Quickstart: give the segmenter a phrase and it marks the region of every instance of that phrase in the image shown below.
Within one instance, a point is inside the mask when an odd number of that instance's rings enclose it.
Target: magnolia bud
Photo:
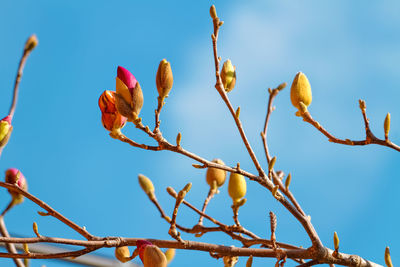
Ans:
[[[302,72],[298,72],[295,77],[292,84],[291,89],[291,101],[294,107],[300,109],[300,102],[304,102],[303,103],[306,107],[310,105],[312,101],[312,96],[311,87],[309,82],[306,76]]]
[[[128,247],[127,246],[124,246],[120,247],[116,247],[115,252],[115,256],[120,262],[124,263],[130,261],[130,252]]]
[[[11,134],[13,128],[11,124],[11,120],[13,119],[9,115],[7,116],[1,120],[0,121],[0,148],[4,147],[7,143]]]
[[[339,243],[340,241],[336,232],[334,232],[334,238],[333,236],[334,243],[334,247],[335,251],[338,251],[339,249]]]
[[[163,59],[160,63],[157,71],[156,78],[156,84],[157,88],[160,98],[164,98],[169,96],[168,95],[173,85],[173,77],[171,67],[169,62],[165,59]]]
[[[18,169],[14,168],[9,168],[11,169],[6,170],[5,175],[6,175],[5,180],[6,183],[13,184],[17,185],[20,188],[26,191],[27,191],[28,188],[26,179],[24,176]],[[21,194],[8,190],[11,195],[13,199],[14,204],[18,204],[22,203],[24,199],[22,194],[21,196]]]
[[[138,240],[136,243],[137,246],[139,251],[139,255],[144,265],[144,267],[166,267],[167,265],[167,259],[165,255],[158,247],[154,245],[150,242],[145,240]]]
[[[210,8],[210,15],[212,19],[216,19],[217,18],[217,14],[216,9],[214,5],[213,4]]]
[[[236,203],[240,201],[240,199],[244,197],[246,193],[247,188],[245,179],[242,174],[235,173],[231,173],[228,186],[228,192],[234,203]]]
[[[221,78],[224,88],[226,92],[230,92],[234,88],[236,81],[236,70],[235,72],[236,67],[234,67],[229,59],[228,60],[224,62],[221,72]]]
[[[392,261],[391,259],[389,247],[386,247],[385,252],[385,263],[387,267],[393,267]]]
[[[139,115],[141,109],[143,105],[143,94],[139,83],[133,75],[126,69],[118,65],[116,81],[116,107],[120,114],[128,118],[128,121],[133,121],[137,119]]]
[[[35,34],[31,35],[28,39],[25,44],[24,51],[27,52],[33,50],[38,44],[38,40]]]
[[[174,259],[176,250],[174,248],[170,248],[166,250],[165,254],[168,264]]]
[[[146,194],[150,196],[150,195],[154,194],[154,186],[151,180],[147,177],[141,174],[139,174],[138,177],[139,183],[141,187]]]
[[[390,129],[390,113],[387,113],[387,117],[386,115],[384,122],[384,127],[385,139],[388,140],[388,137]]]
[[[107,90],[105,91],[104,91],[100,97],[98,102],[100,109],[102,113],[102,123],[105,129],[111,131],[122,128],[125,125],[127,118],[122,116],[117,110],[115,104],[115,92]]]
[[[211,167],[210,166],[207,170],[206,175],[206,179],[207,183],[212,187],[215,180],[216,183],[216,186],[219,187],[223,185],[226,179],[226,171],[224,170],[219,169]],[[224,165],[224,162],[220,159],[213,159],[212,162]]]

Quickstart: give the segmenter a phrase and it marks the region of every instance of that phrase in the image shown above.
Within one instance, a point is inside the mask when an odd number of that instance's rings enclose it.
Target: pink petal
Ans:
[[[126,69],[120,66],[118,66],[117,72],[117,76],[128,88],[129,89],[135,88],[137,81],[133,74]]]

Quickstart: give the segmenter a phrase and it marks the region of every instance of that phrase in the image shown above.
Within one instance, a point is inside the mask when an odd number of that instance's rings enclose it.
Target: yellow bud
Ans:
[[[385,263],[387,266],[388,267],[393,267],[392,261],[391,259],[389,247],[386,247],[385,252]]]
[[[40,235],[38,231],[38,227],[36,222],[33,222],[33,230],[37,237],[40,237]]]
[[[274,166],[276,161],[276,157],[273,157],[269,163],[268,168],[269,172],[270,171],[272,170]]]
[[[219,169],[210,167],[207,169],[206,176],[206,180],[208,184],[209,184],[211,188],[213,184],[213,181],[216,181],[217,188],[223,185],[226,179],[226,172],[227,171]],[[220,159],[214,159],[212,162],[224,165],[224,162]]]
[[[253,260],[253,256],[252,255],[250,256],[249,257],[246,263],[246,267],[251,267],[252,265]]]
[[[334,232],[334,245],[335,251],[338,251],[339,249],[339,240],[338,236],[336,232]]]
[[[391,116],[390,118],[390,113],[387,113],[384,123],[384,129],[385,137],[386,141],[388,139],[388,135],[390,130],[390,122]]]
[[[291,182],[291,174],[289,173],[286,179],[285,184],[285,185],[287,191]]]
[[[277,197],[277,193],[279,188],[279,186],[277,185],[273,187],[272,191],[271,191],[273,196],[276,197]]]
[[[23,249],[26,254],[30,254],[29,248],[27,243],[23,243]]]
[[[148,195],[154,193],[154,187],[152,181],[147,177],[141,174],[139,174],[138,177],[139,183],[144,192]]]
[[[217,14],[216,9],[214,5],[213,4],[210,8],[210,15],[212,19],[216,19],[217,18]]]
[[[228,60],[224,62],[221,72],[221,78],[224,88],[226,92],[230,92],[234,88],[236,81],[236,73],[235,69],[236,69],[232,64],[230,60],[228,58]]]
[[[12,131],[12,127],[10,123],[8,121],[4,120],[0,120],[0,147],[2,147],[6,145],[8,141]]]
[[[229,182],[228,187],[228,192],[234,203],[236,203],[240,201],[240,199],[244,197],[246,193],[247,188],[246,183],[246,181],[243,175],[235,173],[231,173]]]
[[[304,73],[298,72],[295,77],[292,84],[291,89],[291,101],[294,107],[300,109],[300,102],[303,102],[306,107],[310,105],[312,101],[312,96],[311,87],[309,82]]]
[[[166,250],[165,254],[167,261],[168,264],[174,259],[176,250],[174,248],[170,248]]]
[[[165,255],[157,246],[153,245],[149,245],[145,247],[143,255],[143,261],[144,267],[166,267],[167,265],[167,259]]]
[[[235,266],[238,261],[238,256],[225,256],[223,257],[224,267],[231,267]]]
[[[127,246],[123,246],[121,247],[116,247],[115,252],[115,256],[120,262],[124,263],[128,261],[130,261],[130,252],[128,247]]]
[[[35,34],[34,34],[30,36],[26,42],[25,45],[24,49],[26,53],[27,52],[33,50],[38,44],[38,40]]]
[[[159,95],[161,98],[168,97],[168,95],[173,85],[173,77],[171,67],[169,62],[165,59],[163,59],[160,63],[157,71],[156,78],[156,84]]]

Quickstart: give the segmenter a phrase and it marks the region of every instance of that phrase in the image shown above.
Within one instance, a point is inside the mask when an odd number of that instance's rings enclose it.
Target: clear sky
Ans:
[[[97,99],[104,90],[114,90],[117,65],[124,66],[134,74],[142,86],[145,102],[141,113],[144,123],[153,126],[156,103],[155,75],[159,61],[165,58],[170,61],[174,75],[174,85],[161,116],[161,128],[166,138],[173,142],[178,132],[182,132],[182,147],[208,159],[221,158],[231,167],[239,161],[243,169],[256,173],[227,109],[214,88],[214,67],[212,59],[210,5],[215,4],[220,18],[225,21],[220,33],[219,52],[223,60],[230,58],[237,69],[237,86],[229,95],[234,106],[241,106],[241,116],[246,133],[261,163],[266,166],[260,135],[266,113],[267,89],[285,81],[290,85],[297,71],[303,71],[310,80],[314,99],[308,111],[330,132],[342,138],[364,139],[364,127],[357,99],[365,99],[372,130],[378,137],[383,138],[383,122],[387,112],[391,113],[392,121],[390,138],[400,144],[400,67],[400,3],[396,1],[288,1],[136,1],[132,0],[102,1],[1,0],[0,7],[0,117],[8,113],[18,61],[26,38],[33,33],[37,34],[40,43],[28,60],[20,87],[20,97],[14,121],[14,133],[0,160],[0,173],[11,167],[19,167],[29,181],[29,191],[96,235],[169,239],[168,228],[137,183],[137,175],[141,172],[153,180],[158,198],[167,212],[171,213],[175,202],[164,190],[169,185],[179,190],[189,181],[194,184],[186,199],[200,208],[208,190],[204,171],[191,168],[193,161],[171,152],[153,152],[137,149],[110,138],[101,124]],[[329,143],[324,136],[295,116],[287,88],[276,98],[268,139],[272,154],[277,156],[276,168],[293,175],[291,189],[312,221],[324,244],[332,248],[333,231],[339,232],[341,252],[358,254],[382,265],[385,246],[390,246],[394,265],[400,263],[399,197],[400,177],[398,152],[380,146],[352,147]],[[241,223],[260,236],[269,237],[268,213],[271,209],[278,217],[277,240],[306,247],[310,245],[304,230],[270,195],[252,182],[248,182],[247,204],[240,210]],[[36,215],[37,208],[32,202],[27,201],[7,214],[5,220],[11,233],[33,237],[32,222],[36,220],[43,235],[71,238],[81,238],[55,219]],[[226,184],[208,208],[209,214],[228,224],[233,222]],[[203,252],[178,251],[172,266],[223,265]],[[208,234],[200,239],[183,233],[183,239],[241,246],[220,234]],[[178,215],[179,224],[191,227],[199,217],[183,206]],[[127,125],[122,132],[136,141],[151,144],[155,143],[131,125]],[[67,266],[66,262],[32,261],[32,266]],[[5,190],[0,190],[0,202],[4,207],[10,198]],[[255,259],[254,265],[272,265],[275,260]],[[0,266],[12,266],[12,260],[0,259]],[[113,249],[102,249],[98,253],[112,256]],[[246,259],[241,259],[237,266],[245,266]]]

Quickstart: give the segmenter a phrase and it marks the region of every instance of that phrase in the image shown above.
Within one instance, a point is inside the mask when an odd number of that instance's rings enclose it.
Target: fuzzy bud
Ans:
[[[269,163],[268,168],[268,169],[270,172],[273,168],[276,162],[276,157],[274,156]]]
[[[211,167],[210,166],[207,170],[206,175],[206,180],[208,184],[212,187],[214,183],[214,181],[216,182],[216,186],[218,187],[222,186],[225,182],[226,178],[226,171],[224,170],[219,169]],[[224,162],[220,159],[214,159],[212,162],[219,164],[224,165]]]
[[[0,148],[4,147],[7,143],[11,134],[13,128],[11,124],[11,120],[13,119],[9,115],[7,116],[1,120],[0,121]]]
[[[244,197],[246,193],[247,187],[245,178],[241,174],[235,173],[231,173],[228,186],[228,192],[234,203],[236,203],[240,201],[240,199]]]
[[[212,19],[216,19],[217,18],[217,14],[216,9],[214,5],[213,4],[210,8],[210,15]]]
[[[393,267],[392,261],[391,259],[389,247],[386,247],[385,252],[385,263],[387,267]]]
[[[167,265],[167,259],[165,255],[158,247],[154,245],[150,242],[145,240],[138,240],[136,243],[137,247],[139,251],[139,255],[144,265],[144,267],[166,267]]]
[[[116,81],[116,107],[120,114],[128,118],[128,121],[135,121],[138,117],[141,109],[143,105],[143,94],[139,83],[133,75],[126,69],[118,65]]]
[[[224,62],[221,72],[221,78],[225,91],[228,92],[232,91],[235,85],[236,81],[236,67],[233,66],[231,62],[232,61],[228,59],[228,60]]]
[[[388,137],[390,129],[390,113],[387,113],[384,123],[384,127],[385,139],[388,140]]]
[[[117,110],[115,104],[115,98],[116,94],[112,91],[106,90],[101,95],[98,102],[100,109],[102,113],[102,123],[105,129],[112,131],[123,128],[126,122],[127,118],[122,116]]]
[[[335,251],[338,251],[339,249],[339,243],[340,241],[336,232],[334,232],[334,239],[333,237],[334,241],[334,245]]]
[[[124,246],[120,247],[116,247],[115,252],[115,256],[120,262],[124,263],[130,261],[130,252],[128,247],[127,246]]]
[[[246,263],[246,267],[251,267],[252,265],[253,260],[253,256],[251,255],[250,255]]]
[[[160,63],[157,71],[156,78],[156,84],[157,88],[160,98],[164,98],[169,96],[168,95],[173,85],[173,77],[171,67],[169,62],[165,59],[163,59]]]
[[[153,195],[155,190],[152,181],[147,177],[141,174],[139,174],[138,177],[139,183],[144,192],[149,196]]]
[[[29,52],[33,50],[38,44],[38,40],[35,34],[34,34],[32,35],[28,38],[28,39],[25,44],[24,50],[25,52]]]
[[[17,185],[20,188],[26,191],[27,191],[28,188],[26,179],[24,176],[18,169],[14,168],[9,168],[11,169],[6,170],[5,175],[6,175],[5,180],[6,183],[13,184]],[[11,195],[13,199],[14,204],[18,204],[22,203],[24,199],[23,195],[20,194],[9,190],[9,192]]]
[[[312,96],[311,87],[306,75],[301,72],[298,72],[295,77],[292,84],[291,89],[291,101],[294,107],[295,107],[300,110],[300,102],[304,102],[303,103],[306,107],[310,105],[312,101]]]
[[[176,250],[174,248],[170,248],[166,250],[165,253],[165,254],[167,261],[168,264],[174,259]]]
[[[289,173],[287,177],[285,183],[285,187],[287,191],[291,182],[291,173]]]

